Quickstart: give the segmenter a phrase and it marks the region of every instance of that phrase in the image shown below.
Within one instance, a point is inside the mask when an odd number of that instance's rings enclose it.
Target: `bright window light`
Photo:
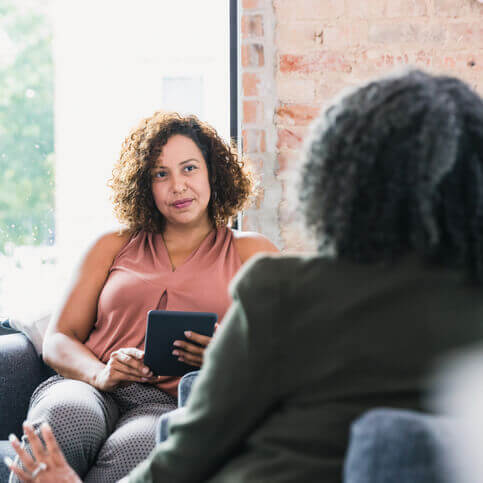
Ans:
[[[229,136],[230,99],[229,94],[229,3],[225,0],[179,0],[175,2],[155,0],[3,0],[0,9],[0,312],[22,317],[33,317],[50,310],[57,301],[81,255],[99,235],[117,226],[112,211],[106,184],[125,136],[140,119],[160,109],[196,114],[214,126],[226,140]]]

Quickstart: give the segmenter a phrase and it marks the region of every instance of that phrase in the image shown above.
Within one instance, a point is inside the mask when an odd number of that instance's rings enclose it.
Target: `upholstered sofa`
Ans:
[[[451,470],[446,457],[450,442],[457,428],[455,423],[442,417],[407,411],[379,408],[370,411],[353,423],[343,477],[344,483],[437,483],[450,481]],[[44,365],[30,342],[23,334],[13,333],[0,336],[0,381],[1,385],[0,408],[0,456],[13,455],[7,440],[9,433],[20,434],[22,422],[26,414],[30,396],[36,386],[54,372]],[[190,373],[184,377],[180,386],[179,399],[180,406],[184,406],[192,384],[196,377],[196,373]],[[169,431],[169,414],[160,421],[159,432],[159,440],[166,438]],[[0,483],[6,482],[8,478],[7,468],[0,463]]]

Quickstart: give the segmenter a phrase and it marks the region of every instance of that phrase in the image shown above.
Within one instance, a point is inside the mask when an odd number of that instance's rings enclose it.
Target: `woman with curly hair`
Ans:
[[[151,309],[216,312],[220,321],[231,303],[227,285],[240,267],[256,252],[278,250],[261,234],[233,231],[227,223],[243,208],[252,192],[253,180],[235,150],[222,140],[214,129],[194,116],[183,117],[175,113],[157,112],[132,131],[125,141],[111,180],[115,213],[126,229],[101,236],[88,252],[81,264],[72,286],[57,315],[51,322],[43,344],[43,358],[58,374],[41,384],[32,395],[27,422],[37,427],[43,420],[49,422],[70,464],[85,481],[106,483],[120,479],[148,455],[155,445],[155,428],[160,415],[176,407],[178,378],[153,374],[143,362],[146,314]],[[201,366],[209,337],[192,332],[186,334],[189,341],[175,341],[172,352],[180,360],[197,368]]]
[[[421,410],[427,371],[440,354],[483,338],[483,100],[462,82],[454,78],[433,76],[417,71],[378,80],[349,93],[328,108],[315,123],[306,148],[299,189],[300,207],[320,249],[314,256],[256,257],[238,274],[232,289],[234,302],[206,356],[205,363],[185,409],[170,420],[168,441],[158,445],[149,458],[129,473],[128,483],[209,481],[214,482],[340,482],[352,421],[369,409],[380,406]],[[398,454],[391,469],[384,466],[386,452],[377,447],[374,464],[384,481],[436,481],[434,474],[424,479],[425,455],[419,455],[417,468],[402,468]],[[42,430],[51,449],[39,451],[36,458],[49,466],[44,476],[69,475],[69,469],[59,455],[47,426]],[[371,462],[359,460],[354,473],[362,472]],[[23,456],[33,470],[35,464],[31,457]]]

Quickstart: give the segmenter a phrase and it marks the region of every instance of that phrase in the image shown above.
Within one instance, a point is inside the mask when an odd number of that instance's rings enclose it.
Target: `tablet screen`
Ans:
[[[189,331],[212,337],[217,317],[216,313],[198,312],[168,311],[150,310],[147,316],[147,324],[145,340],[145,352],[144,363],[152,370],[155,375],[172,376],[181,376],[189,372],[197,370],[197,367],[178,361],[178,357],[171,353],[175,350],[174,341],[179,340],[194,343],[185,337],[184,332]]]

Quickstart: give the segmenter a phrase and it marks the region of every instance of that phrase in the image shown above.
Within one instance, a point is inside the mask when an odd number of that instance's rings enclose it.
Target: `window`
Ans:
[[[112,214],[107,182],[124,137],[139,120],[158,109],[169,109],[195,113],[216,127],[223,137],[230,137],[230,3],[225,0],[210,0],[209,11],[206,3],[198,0],[178,0],[174,2],[143,0],[120,2],[113,0],[3,0],[0,9],[0,312],[32,317],[50,309],[63,291],[75,265],[92,240],[117,224]]]
[[[183,114],[190,113],[197,115],[200,119],[204,119],[203,104],[203,77],[166,77],[163,79],[162,102],[163,108],[167,110],[174,110]]]

